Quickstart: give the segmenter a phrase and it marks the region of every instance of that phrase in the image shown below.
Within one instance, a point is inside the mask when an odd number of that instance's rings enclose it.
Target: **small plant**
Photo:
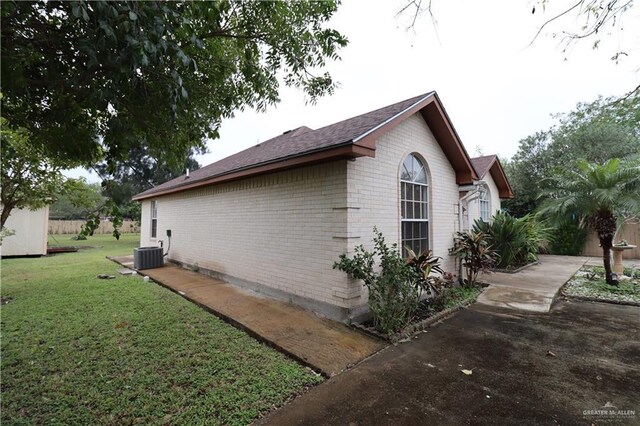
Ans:
[[[584,276],[586,280],[590,281],[594,281],[598,279],[599,279],[599,275],[597,272],[593,271],[589,272],[586,272]]]
[[[449,250],[450,254],[455,256],[460,260],[461,264],[465,271],[465,278],[461,279],[463,284],[469,286],[475,286],[479,272],[486,272],[496,263],[499,258],[497,254],[488,243],[485,234],[481,232],[467,231],[465,232],[456,232],[454,239],[454,247]]]
[[[421,289],[433,295],[435,295],[442,280],[440,277],[434,276],[431,273],[436,272],[443,275],[444,273],[440,266],[440,257],[433,256],[430,250],[423,251],[420,255],[416,255],[412,249],[407,246],[405,248],[408,254],[407,264],[413,268],[419,278],[417,282]]]
[[[640,269],[636,269],[635,267],[624,267],[623,272],[624,275],[633,278],[640,278]]]
[[[453,295],[454,297],[455,275],[446,271],[441,277],[434,277],[433,282],[433,291],[430,303],[431,310],[437,312],[452,306]]]
[[[87,236],[81,233],[77,235],[71,237],[71,240],[87,240]]]
[[[345,272],[352,278],[362,280],[369,291],[368,305],[373,317],[374,327],[380,331],[389,334],[400,331],[411,321],[418,307],[425,286],[421,282],[429,281],[429,274],[425,275],[426,270],[436,270],[440,265],[429,255],[415,257],[411,265],[401,257],[397,244],[387,245],[381,232],[374,227],[374,249],[370,253],[361,245],[355,247],[353,257],[349,258],[346,254],[340,255],[339,261],[334,264],[333,268]],[[376,268],[376,256],[379,260],[379,268]]]

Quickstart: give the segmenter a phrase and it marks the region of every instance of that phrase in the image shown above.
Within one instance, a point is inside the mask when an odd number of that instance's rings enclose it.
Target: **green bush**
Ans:
[[[551,233],[551,229],[531,215],[527,215],[521,218],[516,218],[505,212],[497,212],[490,223],[477,219],[474,224],[474,231],[485,234],[489,245],[494,249],[499,256],[496,266],[503,269],[516,268],[537,260],[539,251],[547,249]]]
[[[423,253],[418,256],[412,255],[408,261],[402,258],[396,243],[388,247],[381,232],[374,228],[374,251],[368,252],[362,245],[356,246],[353,258],[349,258],[343,253],[333,267],[347,273],[352,278],[362,280],[369,291],[368,305],[373,317],[374,327],[384,333],[390,334],[400,331],[413,319],[423,294],[432,284],[431,271],[440,271],[438,259],[433,257],[428,253]],[[375,257],[379,258],[379,268],[376,267]]]
[[[588,233],[587,229],[578,226],[577,220],[567,220],[554,228],[553,232],[553,236],[550,241],[549,253],[557,255],[565,255],[578,256],[582,254]]]

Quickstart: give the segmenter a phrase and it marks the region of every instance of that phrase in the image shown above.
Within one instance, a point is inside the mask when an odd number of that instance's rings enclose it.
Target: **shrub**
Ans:
[[[468,286],[472,286],[476,284],[477,276],[480,271],[486,271],[495,264],[499,257],[488,243],[485,234],[481,232],[467,231],[463,232],[456,232],[454,239],[454,247],[449,250],[450,254],[456,256],[461,262],[462,266],[465,270],[465,278],[462,278],[462,283]]]
[[[433,290],[431,299],[429,303],[432,310],[438,312],[452,306],[452,302],[457,290],[454,286],[455,284],[455,275],[451,273],[446,272],[440,277],[434,277],[433,282]]]
[[[578,222],[574,220],[569,220],[562,222],[553,229],[553,235],[550,241],[549,253],[557,255],[565,255],[578,256],[582,254],[588,234],[588,229],[579,226]]]
[[[368,305],[373,317],[373,321],[375,328],[384,333],[389,334],[400,331],[413,319],[423,294],[432,284],[431,271],[440,271],[438,259],[433,257],[428,253],[422,253],[418,256],[413,255],[407,262],[402,258],[398,249],[397,244],[387,245],[381,232],[374,227],[374,250],[370,252],[364,249],[362,245],[355,247],[353,258],[349,258],[343,253],[333,267],[347,273],[352,278],[362,280],[369,291]],[[379,269],[375,264],[375,257],[379,257]]]
[[[516,218],[505,212],[497,212],[493,217],[491,223],[480,220],[476,220],[474,224],[474,231],[485,234],[489,245],[494,249],[499,256],[496,266],[500,268],[516,268],[537,260],[539,251],[547,249],[550,236],[550,229],[532,215],[527,215],[521,218]]]

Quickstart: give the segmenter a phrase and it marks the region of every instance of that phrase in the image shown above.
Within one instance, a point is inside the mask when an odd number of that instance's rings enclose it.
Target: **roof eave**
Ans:
[[[375,150],[367,147],[354,144],[351,140],[342,144],[318,151],[296,155],[258,164],[245,168],[191,182],[187,182],[164,190],[152,191],[148,193],[141,193],[136,195],[131,199],[134,201],[139,201],[184,191],[227,182],[255,176],[287,170],[300,167],[343,159],[348,159],[366,156],[371,157],[375,157]]]
[[[493,162],[489,169],[489,173],[490,173],[498,189],[500,199],[510,199],[514,198],[514,194],[507,177],[501,164],[497,157],[496,157]]]
[[[456,182],[460,185],[473,183],[478,177],[469,156],[451,122],[436,92],[431,92],[409,107],[372,129],[354,139],[355,144],[375,150],[376,140],[415,113],[420,112],[427,123],[440,147],[456,172]]]

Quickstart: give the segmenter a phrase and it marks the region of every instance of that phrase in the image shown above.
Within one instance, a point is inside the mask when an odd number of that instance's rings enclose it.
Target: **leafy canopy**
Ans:
[[[593,227],[596,231],[598,217],[604,213],[611,213],[619,220],[626,218],[636,217],[640,216],[640,156],[625,161],[615,158],[609,160],[603,164],[591,163],[584,160],[578,160],[575,164],[575,168],[563,169],[557,169],[554,175],[549,178],[550,183],[549,188],[542,193],[545,200],[540,209],[541,214],[560,219],[569,215],[578,215],[581,224]]]
[[[49,215],[50,218],[71,220],[78,219],[85,219],[90,214],[100,209],[105,203],[105,198],[102,194],[102,189],[99,183],[88,183],[85,178],[74,179],[68,178],[64,183],[56,201],[50,206]]]
[[[105,162],[96,165],[94,169],[104,181],[103,193],[120,206],[132,203],[131,199],[135,195],[183,174],[186,169],[193,171],[199,169],[200,165],[193,157],[195,151],[191,150],[187,153],[185,162],[174,167],[163,158],[152,158],[147,147],[136,147],[130,151],[127,158],[119,162],[115,167],[111,167]]]
[[[519,149],[511,161],[505,163],[505,170],[515,193],[515,199],[505,201],[505,208],[513,215],[521,217],[537,209],[540,205],[540,194],[553,182],[545,180],[552,172],[554,168],[570,165],[580,158],[590,162],[602,163],[611,158],[622,158],[640,154],[640,93],[621,101],[601,97],[590,103],[579,103],[574,110],[566,114],[559,114],[555,116],[559,123],[548,130],[538,132],[520,141]]]
[[[2,34],[2,87],[5,94],[3,113],[13,124],[31,131],[30,144],[66,162],[66,166],[81,165],[89,166],[103,159],[113,168],[134,148],[145,147],[154,158],[164,158],[175,166],[182,163],[189,149],[204,150],[206,139],[217,137],[221,120],[246,107],[261,109],[278,101],[279,78],[287,85],[302,88],[311,100],[334,91],[335,83],[329,74],[320,71],[327,60],[338,59],[337,51],[347,43],[346,37],[324,26],[339,6],[337,1],[253,2],[226,0],[201,2],[125,1],[82,1],[1,2]]]
[[[26,208],[34,210],[45,206],[54,201],[55,195],[64,181],[58,164],[47,156],[43,149],[31,146],[29,133],[26,129],[13,127],[4,117],[0,117],[1,176],[0,199],[2,206],[0,228],[4,228],[5,223],[14,208],[22,209]]]

